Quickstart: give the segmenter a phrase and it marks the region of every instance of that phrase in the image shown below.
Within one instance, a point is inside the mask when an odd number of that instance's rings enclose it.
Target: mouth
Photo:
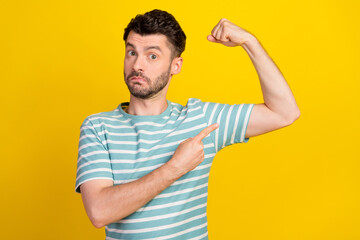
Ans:
[[[145,82],[147,81],[143,78],[138,76],[134,76],[129,79],[132,81],[137,81],[141,82]]]

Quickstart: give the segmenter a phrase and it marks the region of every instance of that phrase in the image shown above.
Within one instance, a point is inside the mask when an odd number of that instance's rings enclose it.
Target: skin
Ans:
[[[290,125],[300,117],[300,111],[291,90],[279,69],[257,39],[249,32],[226,19],[222,18],[207,37],[210,42],[219,43],[229,47],[234,47],[241,46],[248,54],[258,74],[263,95],[264,103],[259,104],[255,104],[250,116],[245,137],[248,138],[279,129]]]
[[[155,87],[160,76],[167,72],[168,72],[168,77],[167,84],[158,92],[148,98],[145,99],[134,96],[130,90],[130,97],[129,106],[126,110],[129,114],[138,115],[160,115],[167,107],[166,94],[173,75],[180,73],[183,61],[182,57],[177,57],[171,58],[172,54],[172,50],[168,41],[165,35],[159,34],[148,35],[142,36],[131,31],[128,36],[126,43],[126,52],[124,60],[124,71],[125,81],[128,87],[138,92],[144,91],[149,91]],[[129,77],[134,72],[138,73],[144,76],[145,82],[141,79],[130,81]],[[157,58],[153,59],[154,55]]]
[[[141,99],[147,99],[156,98],[159,92],[163,90],[168,84],[170,80],[171,68],[171,62],[172,58],[167,59],[167,56],[169,49],[158,44],[158,40],[162,43],[167,41],[164,36],[159,34],[154,38],[143,37],[133,32],[131,32],[126,43],[126,53],[124,61],[124,79],[132,96]]]
[[[182,176],[193,169],[204,160],[204,155],[202,139],[217,128],[218,124],[213,124],[204,129],[196,136],[181,142],[170,160],[159,168],[139,179],[129,183],[113,186],[113,180],[92,180],[84,183],[80,186],[83,202],[87,213],[94,226],[99,228],[128,216],[148,202]],[[221,19],[211,32],[211,35],[207,36],[208,41],[231,47],[242,46],[251,59],[258,74],[265,103],[255,105],[250,116],[245,137],[251,137],[275,130],[290,125],[300,116],[300,112],[290,89],[280,71],[256,38],[249,32],[225,19]],[[124,77],[130,91],[130,103],[127,112],[134,115],[160,115],[167,107],[166,95],[172,76],[180,72],[183,60],[181,57],[171,58],[171,48],[165,36],[158,34],[143,36],[130,31],[126,44],[126,55],[124,61]],[[139,76],[140,78],[131,79],[132,76]]]

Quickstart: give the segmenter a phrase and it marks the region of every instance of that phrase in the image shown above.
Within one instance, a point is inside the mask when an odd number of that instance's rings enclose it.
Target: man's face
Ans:
[[[138,98],[145,99],[151,98],[163,90],[166,91],[170,79],[172,74],[172,67],[171,50],[169,46],[169,43],[165,35],[159,34],[155,34],[142,36],[132,31],[131,31],[128,36],[126,43],[126,47],[124,63],[124,78],[130,92],[134,96]]]

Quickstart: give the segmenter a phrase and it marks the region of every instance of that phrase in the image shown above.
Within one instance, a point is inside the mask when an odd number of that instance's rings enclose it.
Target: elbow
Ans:
[[[114,219],[113,217],[115,216],[107,215],[106,213],[110,209],[100,208],[93,208],[89,211],[88,216],[93,226],[97,228],[102,228],[111,223],[115,221],[118,221],[125,217],[123,216],[119,216],[121,217]]]
[[[282,118],[282,127],[285,127],[290,125],[294,123],[300,116],[300,111],[298,108],[292,111],[287,113],[287,115],[284,115]]]
[[[105,227],[103,226],[107,225],[102,222],[94,219],[90,219],[94,227],[95,225],[96,228],[100,228],[98,229]]]
[[[98,209],[93,208],[89,211],[88,216],[93,226],[97,228],[102,228],[107,225],[104,214],[103,215],[104,211],[100,209]]]
[[[293,122],[294,122],[299,118],[301,114],[300,115],[300,110],[301,109],[297,108],[294,114]]]
[[[286,122],[288,123],[285,125],[290,125],[294,123],[300,116],[300,109],[298,108],[292,112],[293,113],[288,116]]]

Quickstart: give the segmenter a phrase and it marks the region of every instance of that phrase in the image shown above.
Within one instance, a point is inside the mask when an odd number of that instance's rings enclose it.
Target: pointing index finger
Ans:
[[[198,141],[202,141],[208,134],[219,127],[219,125],[220,124],[216,123],[214,124],[213,124],[209,126],[202,130],[199,134],[194,137],[194,139]]]

